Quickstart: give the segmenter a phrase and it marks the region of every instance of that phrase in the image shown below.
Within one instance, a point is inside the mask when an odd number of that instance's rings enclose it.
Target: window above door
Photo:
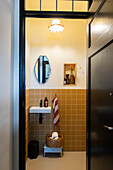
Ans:
[[[39,11],[56,11],[57,8],[57,11],[61,11],[74,12],[86,12],[88,11],[88,7],[89,1],[87,0],[25,0],[25,8],[26,10]]]

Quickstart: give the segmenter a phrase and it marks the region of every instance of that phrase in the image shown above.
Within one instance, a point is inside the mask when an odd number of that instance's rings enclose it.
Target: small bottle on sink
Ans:
[[[46,96],[44,102],[44,107],[48,107],[48,100]]]
[[[42,107],[42,100],[40,100],[40,107]]]

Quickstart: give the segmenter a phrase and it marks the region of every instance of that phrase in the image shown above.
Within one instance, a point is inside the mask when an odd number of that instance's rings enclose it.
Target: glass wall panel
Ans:
[[[56,9],[56,0],[41,0],[41,10],[44,11],[55,11]]]
[[[82,2],[78,1],[74,1],[74,12],[87,12],[88,10],[88,2],[86,1],[80,1]]]
[[[39,11],[40,9],[40,0],[25,0],[25,9],[28,10],[34,10]]]
[[[57,0],[57,10],[60,11],[68,11],[72,12],[72,0]],[[56,0],[41,0],[41,10],[44,11],[56,11]],[[75,1],[73,2],[74,6],[74,12],[86,12],[88,9],[88,1]],[[25,9],[28,10],[34,10],[39,11],[40,9],[40,0],[25,0]]]
[[[58,2],[58,11],[72,11],[72,1],[70,0],[57,0]]]

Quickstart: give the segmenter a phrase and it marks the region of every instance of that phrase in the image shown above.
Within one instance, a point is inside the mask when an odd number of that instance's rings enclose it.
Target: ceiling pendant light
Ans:
[[[60,20],[59,19],[56,19],[52,20],[52,23],[48,28],[50,32],[57,33],[62,32],[64,30],[64,26],[60,24]]]

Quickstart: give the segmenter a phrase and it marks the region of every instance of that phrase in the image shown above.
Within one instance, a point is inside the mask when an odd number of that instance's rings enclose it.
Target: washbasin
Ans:
[[[33,107],[35,106],[31,107],[30,106],[29,113],[40,113],[38,114],[42,113],[46,114],[51,113],[51,107]]]

